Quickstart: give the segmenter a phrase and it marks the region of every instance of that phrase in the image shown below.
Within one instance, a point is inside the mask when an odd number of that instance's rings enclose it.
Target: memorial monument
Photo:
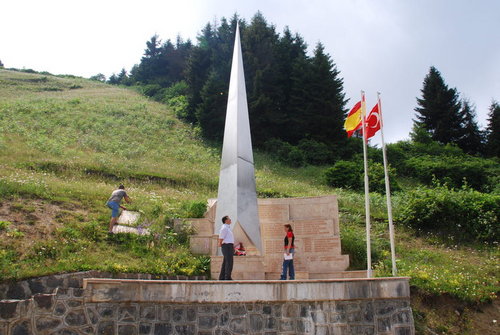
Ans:
[[[246,92],[244,72],[239,30],[239,25],[236,29],[227,106],[224,135],[218,191],[217,206],[214,228],[215,233],[219,231],[222,225],[222,217],[226,215],[230,216],[234,223],[233,231],[236,239],[248,246],[253,246],[262,254],[262,246],[258,210],[252,146]]]
[[[239,27],[236,30],[229,89],[218,191],[218,198],[209,200],[208,210],[204,219],[190,219],[197,232],[190,242],[192,252],[211,255],[211,264],[212,278],[217,278],[221,267],[222,257],[217,245],[217,235],[222,224],[222,216],[229,215],[234,223],[233,231],[236,243],[243,243],[248,256],[236,257],[233,272],[233,279],[278,279],[280,274],[283,255],[283,224],[292,224],[296,235],[296,251],[295,266],[297,279],[349,278],[366,276],[366,271],[345,271],[349,265],[349,256],[341,254],[337,200],[336,196],[286,199],[257,199],[252,146]]]

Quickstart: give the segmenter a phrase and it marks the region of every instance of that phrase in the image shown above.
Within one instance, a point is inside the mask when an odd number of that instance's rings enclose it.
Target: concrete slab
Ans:
[[[134,211],[123,210],[120,215],[118,219],[117,223],[123,225],[133,225],[137,223],[142,213]]]
[[[351,279],[321,280],[303,280],[285,281],[275,280],[221,281],[166,281],[144,280],[108,279],[84,279],[84,297],[86,302],[98,303],[111,302],[116,303],[120,302],[163,303],[171,302],[176,303],[219,303],[242,302],[266,302],[315,301],[385,299],[409,299],[410,294],[408,277],[396,277],[394,278]]]
[[[124,225],[115,225],[112,230],[114,234],[123,233],[130,233],[138,235],[148,235],[150,234],[150,230],[146,228],[137,227],[132,227]]]

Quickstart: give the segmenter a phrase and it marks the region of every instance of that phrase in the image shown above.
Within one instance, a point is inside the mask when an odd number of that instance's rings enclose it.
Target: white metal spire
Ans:
[[[215,232],[218,233],[222,224],[221,220],[223,216],[229,215],[234,225],[233,229],[235,233],[235,242],[250,242],[262,253],[262,246],[258,210],[253,155],[244,73],[239,28],[237,24],[232,63],[224,135],[220,174],[219,181],[215,225]]]

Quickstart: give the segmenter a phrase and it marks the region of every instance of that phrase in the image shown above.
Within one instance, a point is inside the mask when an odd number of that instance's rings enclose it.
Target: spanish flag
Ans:
[[[348,137],[351,137],[353,133],[357,130],[362,127],[362,102],[360,101],[355,104],[355,105],[351,110],[348,115],[345,121],[344,125],[344,129],[346,130]]]

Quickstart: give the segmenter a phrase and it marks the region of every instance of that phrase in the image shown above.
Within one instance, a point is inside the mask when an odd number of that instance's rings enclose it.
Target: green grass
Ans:
[[[58,212],[49,218],[54,227],[41,237],[43,218],[31,225],[20,223],[3,223],[0,232],[0,279],[23,278],[53,273],[94,269],[121,272],[147,272],[161,274],[207,274],[207,258],[191,256],[185,248],[185,236],[176,235],[169,228],[172,217],[200,216],[200,203],[216,196],[220,154],[220,149],[205,143],[200,138],[198,130],[180,122],[166,106],[147,99],[134,91],[74,77],[61,77],[0,70],[0,202],[11,204],[16,215],[41,215],[33,202],[45,209]],[[498,249],[493,247],[450,247],[438,245],[431,238],[417,238],[406,228],[397,226],[397,242],[400,274],[412,276],[411,284],[431,293],[448,293],[465,300],[480,301],[492,298],[499,290]],[[284,166],[265,153],[255,152],[258,194],[262,197],[289,197],[339,194],[343,251],[350,253],[352,269],[364,268],[364,195],[326,186],[323,179],[324,167],[309,166],[297,169]],[[159,239],[128,236],[109,239],[105,236],[110,211],[104,205],[110,193],[120,183],[124,183],[134,202],[131,208],[141,210]],[[373,226],[373,257],[379,275],[388,275],[389,250],[384,196],[374,194],[371,198]],[[400,199],[396,194],[393,206],[397,213]]]

